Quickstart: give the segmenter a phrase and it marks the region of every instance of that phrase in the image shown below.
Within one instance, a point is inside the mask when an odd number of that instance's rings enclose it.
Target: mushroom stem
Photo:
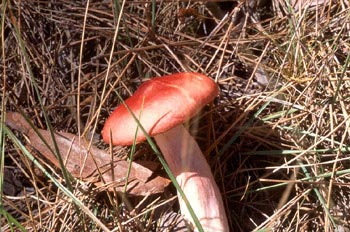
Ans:
[[[229,231],[228,223],[221,195],[217,185],[216,184],[210,168],[204,156],[194,138],[188,132],[183,125],[179,125],[163,133],[159,134],[154,137],[171,170],[190,203],[204,230],[205,231]],[[180,209],[185,218],[192,222],[191,216],[184,202],[181,197],[179,197]]]

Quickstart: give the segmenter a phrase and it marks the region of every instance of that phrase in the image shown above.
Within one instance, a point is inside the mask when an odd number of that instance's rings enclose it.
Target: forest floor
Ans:
[[[115,107],[121,103],[117,93],[125,100],[144,81],[154,77],[180,72],[200,72],[214,79],[220,88],[220,95],[194,119],[189,122],[191,133],[197,140],[209,163],[223,198],[231,231],[350,231],[350,67],[350,4],[348,0],[289,1],[275,0],[245,1],[191,1],[175,0],[107,1],[29,0],[25,1],[3,0],[1,6],[0,45],[1,51],[0,62],[1,118],[0,151],[1,155],[0,210],[2,231],[160,231],[177,231],[170,225],[164,225],[164,215],[177,214],[179,209],[176,197],[176,190],[172,184],[159,193],[149,192],[142,196],[128,195],[99,186],[84,178],[71,178],[63,171],[44,158],[30,138],[17,129],[5,126],[6,112],[13,111],[21,113],[38,128],[51,132],[67,132],[88,140],[95,146],[124,160],[135,150],[134,160],[138,162],[158,162],[158,158],[146,142],[132,147],[114,147],[112,152],[100,137],[103,124]],[[151,175],[168,178],[163,168],[159,165]]]

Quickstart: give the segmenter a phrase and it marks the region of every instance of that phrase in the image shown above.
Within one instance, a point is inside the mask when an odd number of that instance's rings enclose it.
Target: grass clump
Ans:
[[[1,2],[1,55],[0,60],[1,118],[0,151],[1,226],[2,230],[41,230],[50,231],[59,229],[93,231],[165,231],[173,225],[162,226],[163,214],[177,212],[174,187],[170,187],[164,193],[145,197],[123,196],[115,192],[109,192],[81,180],[71,179],[48,163],[33,150],[25,136],[15,131],[11,132],[4,124],[6,110],[23,112],[37,127],[48,130],[69,132],[89,139],[102,149],[109,149],[102,143],[99,135],[104,121],[116,105],[120,104],[118,94],[125,99],[146,79],[182,71],[193,71],[205,74],[216,80],[220,88],[220,95],[211,106],[190,122],[190,126],[207,158],[223,196],[232,231],[292,231],[296,230],[319,231],[349,230],[349,160],[350,128],[349,113],[350,7],[348,1],[285,1],[277,0],[253,1],[89,1],[8,1]],[[135,146],[135,160],[154,161],[158,158],[146,143]],[[114,154],[126,159],[131,148],[117,148],[113,149]],[[164,174],[159,169],[154,175]]]

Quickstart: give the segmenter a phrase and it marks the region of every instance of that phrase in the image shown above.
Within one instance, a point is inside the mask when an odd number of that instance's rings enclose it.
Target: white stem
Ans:
[[[157,135],[154,137],[171,170],[189,201],[204,230],[209,232],[210,231],[217,232],[219,231],[228,232],[229,228],[225,211],[221,195],[217,185],[216,184],[210,168],[204,156],[195,140],[184,127],[185,126],[180,125],[164,133]],[[180,196],[179,197],[180,209],[185,218],[194,223],[184,202]]]

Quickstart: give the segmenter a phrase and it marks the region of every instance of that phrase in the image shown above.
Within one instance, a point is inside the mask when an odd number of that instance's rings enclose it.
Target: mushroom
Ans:
[[[190,203],[204,230],[205,231],[229,231],[228,223],[221,195],[210,168],[204,156],[195,140],[182,124],[196,114],[202,108],[216,97],[218,93],[218,86],[213,80],[206,76],[198,73],[178,73],[172,75],[157,77],[143,83],[133,95],[124,102],[135,115],[140,115],[139,121],[149,135],[153,136],[165,159],[169,167]],[[123,103],[114,110],[107,120],[102,131],[103,140],[107,143],[111,142],[115,145],[131,145],[136,138],[136,143],[146,140],[144,133],[138,133],[135,139],[135,135],[138,125]],[[186,205],[181,197],[179,197],[180,210],[186,219],[193,223],[192,219]]]

